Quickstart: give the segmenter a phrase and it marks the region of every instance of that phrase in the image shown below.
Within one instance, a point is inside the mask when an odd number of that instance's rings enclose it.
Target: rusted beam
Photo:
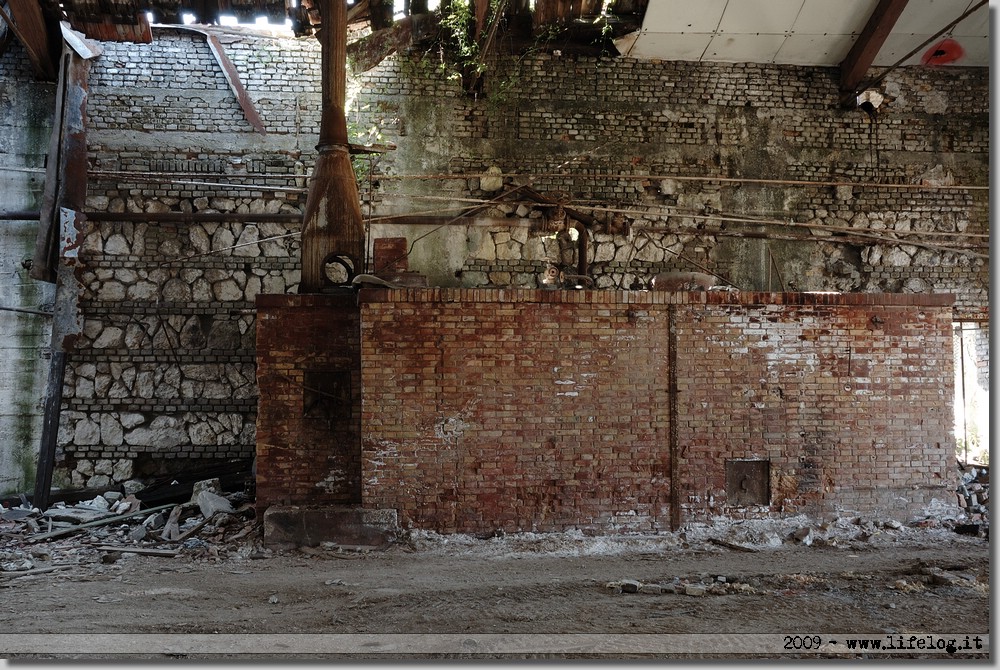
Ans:
[[[86,108],[90,62],[66,46],[56,103],[57,111],[49,146],[45,185],[42,198],[35,252],[29,276],[34,279],[55,283],[59,259],[60,212],[63,208],[78,211],[83,211],[87,189],[87,171]]]
[[[27,52],[36,76],[41,80],[54,81],[58,72],[57,59],[53,54],[52,45],[40,4],[35,0],[8,0],[9,14],[0,7],[0,16],[23,44]]]
[[[860,35],[845,58],[840,65],[841,75],[840,90],[842,95],[841,104],[848,108],[853,106],[858,87],[906,6],[909,0],[880,0]]]
[[[55,458],[62,394],[66,365],[66,355],[64,351],[52,351],[44,405],[42,428],[32,502],[33,506],[43,510],[48,509]]]
[[[939,38],[953,30],[954,27],[988,4],[989,0],[981,0],[975,5],[970,7],[961,15],[942,28],[936,33],[928,38],[912,50],[900,58],[892,65],[881,72],[878,77],[864,82],[856,87],[855,92],[845,93],[841,101],[849,106],[851,96],[859,93],[864,90],[878,86],[889,74],[913,56]]]
[[[212,53],[223,72],[248,122],[261,134],[267,134],[266,129],[250,97],[241,82],[238,71],[232,62],[228,57],[222,44],[216,35],[208,31],[190,26],[174,26],[178,28],[185,29],[203,34]]]

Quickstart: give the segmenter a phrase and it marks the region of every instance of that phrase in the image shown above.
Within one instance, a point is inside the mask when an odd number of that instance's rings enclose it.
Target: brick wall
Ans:
[[[449,88],[436,69],[418,58],[390,60],[362,76],[352,112],[362,127],[374,127],[399,148],[381,157],[376,166],[375,214],[398,214],[419,204],[450,213],[441,197],[489,199],[500,191],[482,189],[481,175],[490,167],[501,169],[509,186],[525,183],[606,223],[615,211],[629,220],[628,233],[593,236],[588,247],[589,272],[598,288],[627,289],[662,271],[708,268],[743,290],[954,293],[956,314],[981,319],[988,309],[986,236],[988,232],[989,80],[987,69],[900,68],[888,74],[880,88],[887,98],[874,125],[862,111],[840,108],[837,69],[778,65],[659,62],[536,54],[498,63],[485,75],[485,92],[477,99],[461,95],[457,81]],[[579,258],[564,259],[548,245],[509,246],[500,241],[492,249],[471,242],[457,282],[441,285],[537,287],[547,262],[574,268]],[[509,206],[490,210],[497,236],[522,226],[526,215]],[[413,256],[430,267],[440,244],[430,236],[416,242]],[[408,237],[419,238],[426,230],[413,229]],[[482,233],[469,230],[470,242]]]
[[[307,166],[312,154],[319,111],[309,101],[318,96],[319,45],[313,40],[284,40],[262,37],[241,41],[220,37],[265,125],[266,135],[253,130],[203,36],[186,30],[158,29],[151,44],[105,43],[91,70],[87,141],[90,166],[85,229],[78,276],[82,287],[79,304],[83,332],[69,356],[59,437],[59,464],[74,486],[95,485],[199,465],[213,460],[250,459],[254,456],[257,407],[255,301],[257,295],[295,292],[299,279],[298,217],[304,204]],[[95,476],[96,463],[110,463],[114,470]],[[292,74],[312,70],[312,78]]]
[[[359,316],[355,294],[342,295],[262,295],[257,298],[258,386],[262,399],[258,416],[256,502],[261,511],[272,505],[291,504],[343,504],[360,502],[360,424],[361,396],[359,332]]]
[[[593,531],[658,530],[720,514],[753,517],[798,513],[820,516],[872,512],[904,518],[952,497],[954,448],[951,407],[952,370],[950,296],[686,293],[433,289],[407,289],[361,293],[362,499],[364,506],[396,509],[403,524],[446,532],[541,531],[574,528]],[[737,468],[766,461],[762,500],[744,499]]]
[[[950,503],[954,468],[952,336],[949,296],[910,296],[785,294],[742,298],[734,304],[687,305],[678,310],[677,323],[678,430],[681,442],[684,518],[706,519],[718,514],[734,515],[727,497],[724,461],[734,459],[770,461],[771,511],[817,515],[863,513],[878,510],[888,514],[914,514],[936,499]]]
[[[348,122],[368,139],[397,145],[395,150],[365,159],[360,186],[366,215],[455,213],[475,199],[494,197],[479,176],[490,166],[521,175],[539,190],[591,213],[603,224],[619,209],[630,223],[622,231],[594,230],[584,247],[595,287],[612,290],[645,285],[659,271],[708,268],[745,290],[825,290],[956,295],[956,317],[982,320],[987,314],[987,260],[962,249],[965,233],[987,235],[988,90],[988,72],[897,69],[884,82],[889,101],[875,131],[862,113],[839,110],[834,70],[779,66],[654,63],[626,59],[560,58],[542,54],[498,65],[480,98],[467,97],[437,64],[415,58],[393,58],[353,81]],[[81,318],[86,330],[69,362],[59,442],[59,468],[77,472],[71,482],[86,485],[98,460],[120,464],[113,481],[132,476],[131,464],[253,455],[258,401],[254,375],[256,295],[296,293],[299,277],[298,224],[286,218],[301,213],[318,135],[320,54],[317,40],[220,33],[220,38],[267,130],[261,135],[248,122],[200,33],[157,28],[152,45],[106,43],[92,66],[88,102],[89,212],[105,215],[84,230]],[[579,248],[566,231],[545,228],[546,207],[520,202],[489,208],[475,224],[405,227],[386,220],[372,224],[372,237],[405,237],[413,250],[408,266],[442,286],[535,287],[549,263],[576,268]],[[745,238],[742,224],[707,218],[719,215],[761,216],[798,227],[751,227],[769,239]],[[726,177],[867,182],[854,188],[727,182]],[[234,220],[174,222],[138,218],[145,214],[234,215]],[[856,238],[806,224],[851,228],[883,239]],[[900,243],[915,230],[932,246]],[[241,224],[241,215],[287,217]]]

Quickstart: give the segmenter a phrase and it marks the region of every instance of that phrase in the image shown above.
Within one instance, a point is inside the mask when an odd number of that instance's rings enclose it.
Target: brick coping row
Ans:
[[[948,307],[953,305],[955,297],[953,293],[876,293],[711,291],[682,291],[560,290],[538,289],[429,287],[425,288],[365,288],[357,291],[357,303],[441,303],[458,302],[481,303],[536,303],[626,305],[663,305],[676,304],[743,305],[905,306]],[[334,301],[344,301],[351,293],[334,294],[259,294],[255,304],[261,308],[321,305]]]

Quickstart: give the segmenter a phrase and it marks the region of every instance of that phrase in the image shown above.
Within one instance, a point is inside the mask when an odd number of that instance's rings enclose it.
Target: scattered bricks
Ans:
[[[698,584],[689,584],[684,586],[684,594],[689,596],[700,597],[704,596],[708,593],[708,589],[706,586]]]

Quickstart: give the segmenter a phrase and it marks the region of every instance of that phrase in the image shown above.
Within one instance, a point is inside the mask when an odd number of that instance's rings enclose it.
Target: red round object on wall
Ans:
[[[964,56],[964,49],[958,42],[950,38],[947,38],[928,49],[924,54],[921,60],[923,65],[942,65],[956,62]]]

